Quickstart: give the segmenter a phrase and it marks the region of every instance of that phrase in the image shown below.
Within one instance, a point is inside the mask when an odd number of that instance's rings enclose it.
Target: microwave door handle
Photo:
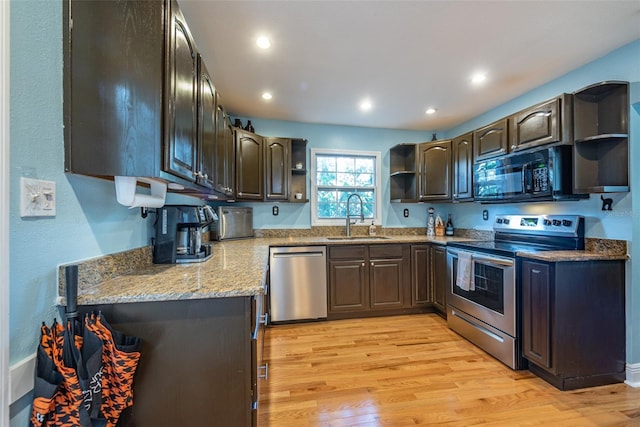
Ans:
[[[522,167],[521,182],[522,180],[522,192],[526,194],[527,192],[528,194],[527,183],[527,165],[525,162]]]

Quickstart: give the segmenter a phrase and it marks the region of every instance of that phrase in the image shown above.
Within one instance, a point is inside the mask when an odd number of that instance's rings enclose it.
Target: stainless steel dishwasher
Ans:
[[[326,246],[311,246],[309,247],[270,247],[270,318],[272,322],[327,318]]]

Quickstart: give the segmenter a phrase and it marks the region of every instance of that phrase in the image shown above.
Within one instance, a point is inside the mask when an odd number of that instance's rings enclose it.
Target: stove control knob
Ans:
[[[503,223],[503,219],[501,218],[496,218],[496,222],[497,224],[501,224]]]
[[[508,225],[510,222],[510,220],[506,218],[503,220],[504,224]]]
[[[567,219],[563,220],[562,221],[562,225],[568,227],[570,227],[572,225],[572,221],[570,220],[565,220]]]
[[[559,220],[554,219],[553,221],[553,225],[555,226],[559,226],[561,225],[561,221]]]
[[[552,221],[548,219],[544,219],[544,221],[543,222],[545,226],[549,226],[552,225]]]

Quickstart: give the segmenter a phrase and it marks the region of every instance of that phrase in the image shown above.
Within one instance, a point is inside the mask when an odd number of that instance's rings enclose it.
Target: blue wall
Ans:
[[[41,321],[49,322],[56,316],[57,276],[58,265],[148,245],[151,229],[149,221],[141,219],[138,210],[131,210],[116,204],[113,183],[87,177],[66,175],[63,171],[62,60],[62,1],[17,0],[11,3],[11,80],[10,263],[10,364],[14,365],[35,352]],[[310,147],[351,148],[381,151],[383,156],[383,179],[385,199],[388,195],[388,147],[396,143],[429,140],[432,132],[421,132],[329,126],[262,120],[253,118],[258,133],[268,136],[287,136],[308,138]],[[639,82],[640,40],[601,59],[448,132],[448,137],[459,134],[563,91],[571,91],[595,81],[612,78]],[[631,233],[640,242],[639,200],[631,201],[631,195],[614,195],[614,212],[605,214],[599,211],[599,200],[536,206],[508,205],[489,207],[491,213],[535,209],[580,213],[589,217],[588,234],[597,237],[631,239]],[[23,219],[19,217],[18,200],[19,180],[20,176],[31,176],[57,182],[57,216],[49,219]],[[281,216],[271,217],[271,203],[256,205],[256,226],[266,228],[309,227],[309,206],[281,204]],[[393,205],[384,207],[384,226],[422,226],[427,205]],[[480,220],[481,205],[436,205],[444,214],[451,211],[458,227],[491,228]],[[632,325],[640,325],[640,309],[636,309],[637,315],[629,320],[630,362],[640,362],[640,346],[635,337],[640,334]],[[27,425],[28,401],[22,400],[11,407],[11,426]],[[640,293],[636,283],[628,298],[633,307],[640,308]],[[638,141],[638,110],[634,109],[632,140]],[[411,208],[410,221],[404,221],[401,214],[404,207]],[[168,203],[198,200],[169,196]],[[632,171],[632,186],[640,186],[640,177]],[[640,154],[632,143],[632,157],[638,159]],[[636,267],[634,277],[640,277]]]

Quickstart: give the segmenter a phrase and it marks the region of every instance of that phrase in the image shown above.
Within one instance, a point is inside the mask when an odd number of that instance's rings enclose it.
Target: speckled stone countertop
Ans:
[[[257,295],[263,293],[267,270],[269,246],[331,245],[403,243],[418,243],[425,242],[443,244],[453,240],[470,240],[462,237],[440,237],[428,238],[424,236],[410,235],[408,236],[388,236],[373,239],[361,236],[354,240],[335,240],[329,237],[277,237],[215,242],[213,246],[213,255],[211,259],[200,263],[161,265],[150,263],[149,250],[144,248],[107,257],[108,261],[100,260],[90,260],[79,267],[78,304],[87,305],[170,300],[215,298]],[[59,304],[64,305],[66,301],[64,295],[64,266],[60,266]],[[137,267],[125,266],[116,273],[104,274],[105,264],[115,270],[128,260],[137,262]],[[91,263],[102,264],[98,269]],[[131,257],[130,252],[138,253]],[[100,270],[100,274],[94,272]]]
[[[202,263],[167,265],[152,264],[151,247],[139,248],[78,263],[78,304],[85,305],[172,300],[217,298],[258,295],[264,293],[270,246],[348,245],[361,244],[380,244],[401,243],[408,244],[431,243],[444,245],[451,241],[490,240],[492,235],[485,232],[463,231],[457,236],[428,237],[418,232],[406,235],[390,233],[372,238],[359,234],[352,239],[339,238],[338,233],[332,237],[287,233],[289,237],[273,234],[251,239],[214,242],[212,258]],[[586,239],[586,251],[518,252],[520,256],[551,262],[604,260],[626,260],[626,242]],[[65,305],[65,266],[59,266],[59,304]]]

